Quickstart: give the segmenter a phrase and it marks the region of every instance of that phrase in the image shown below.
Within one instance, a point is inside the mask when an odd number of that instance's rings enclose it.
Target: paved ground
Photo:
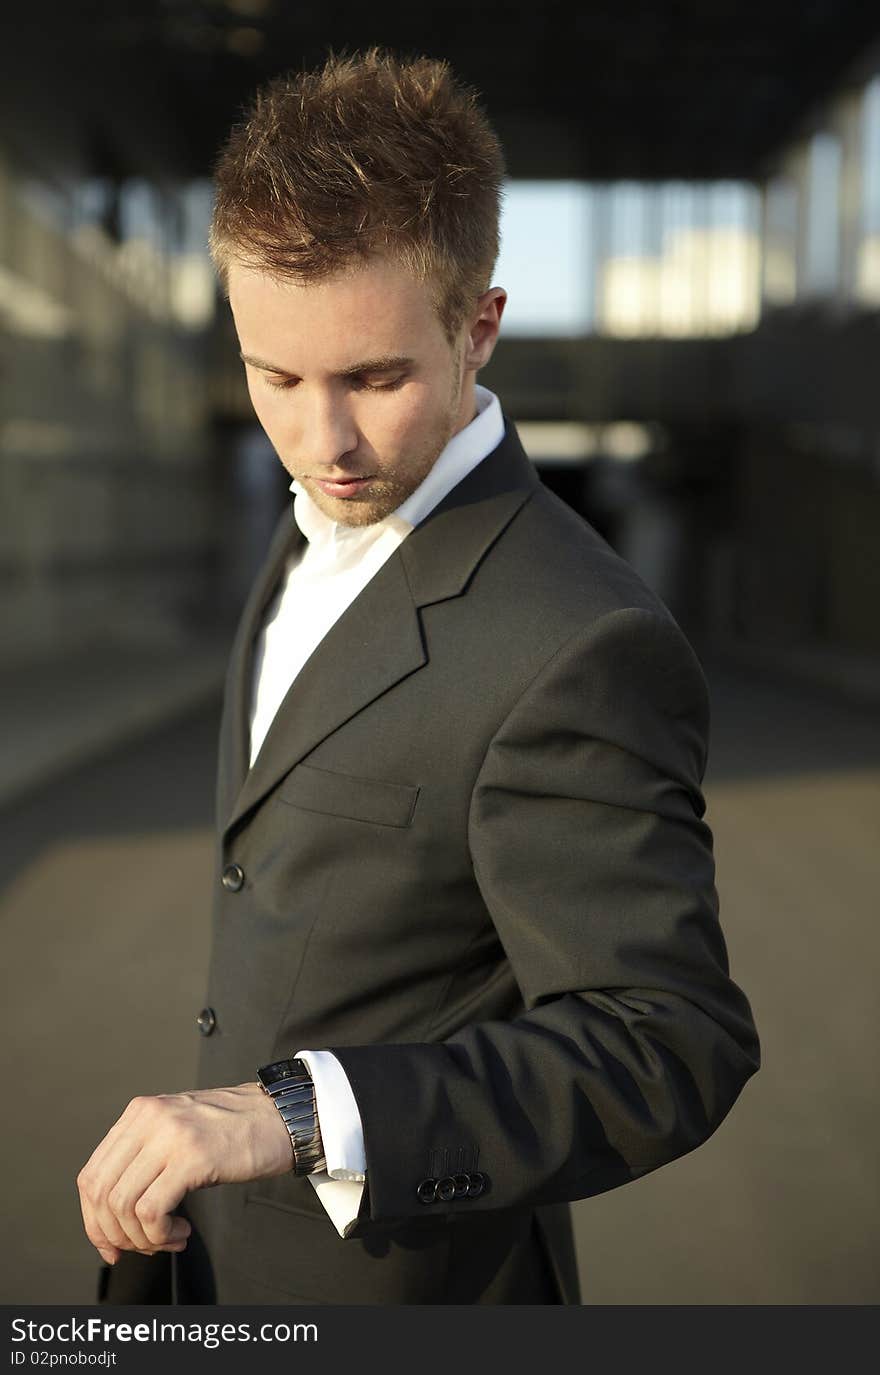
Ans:
[[[729,667],[712,672],[715,731],[707,793],[715,837],[722,913],[734,974],[751,997],[764,1046],[765,1064],[717,1135],[696,1153],[638,1182],[576,1206],[579,1256],[588,1303],[865,1303],[880,1300],[878,1264],[878,1110],[876,1089],[878,910],[880,883],[880,721],[794,686],[735,675]],[[6,980],[1,1048],[7,1099],[2,1147],[5,1236],[0,1302],[91,1302],[96,1264],[80,1230],[74,1179],[80,1165],[132,1093],[181,1088],[191,1082],[198,1040],[192,1018],[201,1001],[213,877],[211,821],[216,705],[94,764],[83,765],[0,811],[3,874],[0,907]]]

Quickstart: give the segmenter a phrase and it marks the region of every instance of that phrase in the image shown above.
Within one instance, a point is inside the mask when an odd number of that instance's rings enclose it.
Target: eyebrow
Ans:
[[[347,378],[372,373],[381,373],[411,366],[415,361],[410,357],[404,356],[383,356],[361,362],[334,374],[338,378]],[[240,352],[240,356],[243,362],[261,370],[285,376],[293,376],[287,369],[250,355]]]

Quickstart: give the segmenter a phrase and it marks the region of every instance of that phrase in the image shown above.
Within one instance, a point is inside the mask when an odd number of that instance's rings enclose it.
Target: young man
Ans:
[[[269,86],[219,160],[212,251],[229,296],[254,409],[292,479],[294,513],[285,512],[243,615],[230,665],[219,759],[217,908],[198,1091],[132,1101],[78,1179],[87,1234],[111,1266],[126,1254],[177,1253],[178,1297],[193,1302],[453,1303],[579,1302],[568,1203],[629,1181],[696,1147],[717,1127],[759,1061],[748,1002],[729,979],[701,789],[709,712],[699,664],[667,610],[596,534],[541,486],[496,398],[474,383],[496,343],[506,293],[492,284],[503,164],[499,144],[473,99],[440,63],[369,53]]]

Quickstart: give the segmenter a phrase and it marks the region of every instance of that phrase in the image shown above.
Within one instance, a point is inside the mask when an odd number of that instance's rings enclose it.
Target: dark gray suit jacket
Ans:
[[[595,531],[542,487],[509,423],[505,440],[411,534],[338,621],[295,679],[250,772],[246,766],[253,637],[299,533],[286,510],[242,618],[231,659],[220,747],[216,915],[208,1001],[217,1025],[202,1047],[201,1086],[252,1081],[257,1066],[303,1047],[332,1049],[349,1075],[364,1124],[368,1177],[359,1223],[341,1240],[307,1180],[292,1177],[203,1191],[186,1200],[198,1233],[179,1263],[182,1297],[223,1302],[449,1303],[578,1302],[568,1203],[633,1180],[699,1145],[717,1128],[758,1063],[758,1043],[747,1001],[729,977],[701,790],[708,730],[708,696],[698,661],[668,611]],[[457,1177],[456,1196],[425,1202],[432,1181]],[[222,869],[234,862],[245,872],[239,892],[220,886]]]

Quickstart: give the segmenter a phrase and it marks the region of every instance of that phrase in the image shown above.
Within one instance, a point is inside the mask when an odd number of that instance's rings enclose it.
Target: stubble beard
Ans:
[[[420,476],[413,475],[409,481],[402,478],[386,477],[374,477],[364,494],[345,498],[335,498],[327,495],[310,480],[303,484],[317,507],[327,516],[342,526],[363,527],[379,522],[398,508],[425,478],[445,445],[445,441],[436,451],[429,464],[422,471]]]
[[[298,479],[306,488],[315,505],[327,516],[341,525],[353,527],[364,527],[379,522],[396,510],[424,481],[455,432],[458,415],[461,377],[459,363],[457,358],[449,408],[441,423],[420,450],[418,461],[408,464],[406,475],[385,475],[374,478],[362,497],[336,498],[327,495],[316,486],[313,479]]]

